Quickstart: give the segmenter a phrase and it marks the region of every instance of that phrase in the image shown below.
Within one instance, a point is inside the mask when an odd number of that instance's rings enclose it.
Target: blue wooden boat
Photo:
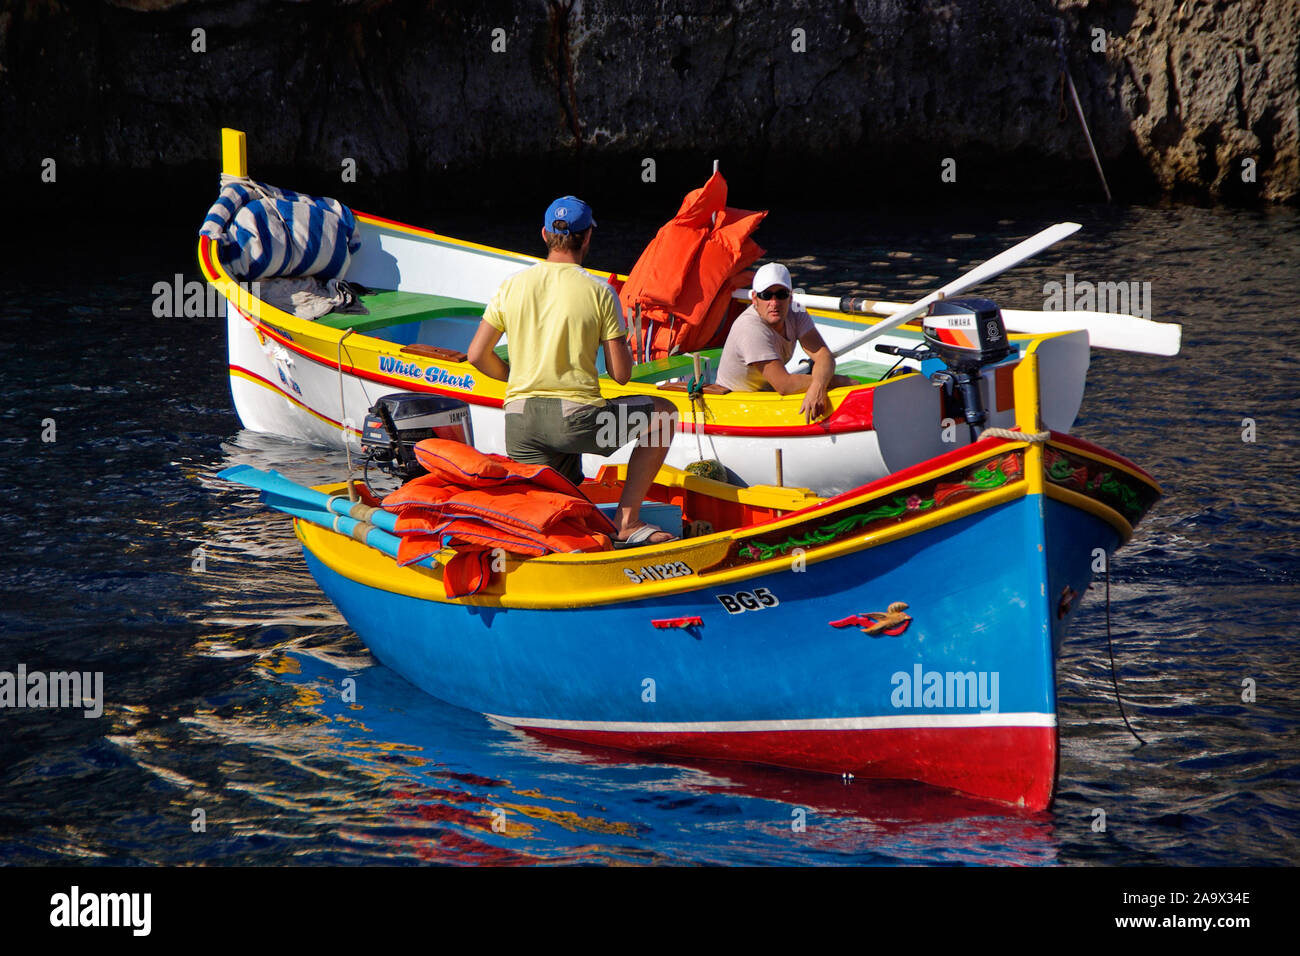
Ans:
[[[372,503],[350,504],[335,485],[298,496],[281,488],[266,499],[292,513],[310,572],[377,658],[434,696],[534,733],[647,754],[746,761],[810,771],[918,781],[1034,810],[1050,805],[1057,773],[1056,657],[1101,555],[1121,547],[1161,491],[1153,478],[1132,462],[1085,440],[1040,428],[1038,370],[1032,345],[1013,372],[1017,431],[996,431],[902,471],[827,499],[800,488],[736,487],[668,468],[660,472],[648,499],[680,507],[689,537],[640,549],[508,559],[483,591],[450,599],[442,585],[446,556],[402,568],[386,553]],[[624,466],[608,466],[583,489],[596,502],[617,500]]]

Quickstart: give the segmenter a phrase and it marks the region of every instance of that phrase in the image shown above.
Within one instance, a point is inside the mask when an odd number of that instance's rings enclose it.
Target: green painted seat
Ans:
[[[683,377],[690,378],[693,374],[693,360],[691,354],[681,354],[657,359],[638,364],[632,369],[631,381],[643,383],[652,383]],[[703,360],[708,358],[711,372],[716,374],[722,349],[710,349],[698,352]]]
[[[860,360],[837,360],[836,367],[836,373],[845,375],[863,384],[877,382],[892,366]]]
[[[361,301],[370,311],[369,315],[329,313],[317,320],[318,324],[337,329],[351,328],[360,333],[369,332],[386,327],[437,318],[456,316],[481,316],[485,308],[484,304],[446,296],[400,291],[384,291],[362,296]]]
[[[692,376],[693,361],[689,353],[640,363],[633,367],[630,381],[641,383],[655,383],[672,379]],[[701,356],[710,360],[711,369],[716,372],[721,349],[712,349],[699,352]],[[508,362],[508,344],[497,345],[494,350],[501,359]]]

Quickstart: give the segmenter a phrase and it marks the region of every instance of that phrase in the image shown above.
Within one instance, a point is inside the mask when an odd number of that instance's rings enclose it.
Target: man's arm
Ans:
[[[627,341],[626,333],[606,340],[602,343],[604,350],[606,371],[609,376],[620,384],[626,384],[630,378],[632,367],[631,353]]]
[[[762,362],[750,363],[752,367],[758,367],[764,378],[775,391],[782,395],[794,394],[806,391],[813,381],[813,377],[808,374],[802,374],[790,373],[783,362],[779,359],[773,359]]]
[[[814,326],[799,339],[800,344],[812,362],[811,382],[807,389],[805,400],[801,409],[810,421],[815,417],[821,417],[829,408],[827,397],[827,389],[834,387],[842,387],[854,384],[852,380],[844,376],[835,374],[836,362],[835,357],[816,328]]]
[[[476,333],[467,350],[468,361],[478,370],[489,377],[502,381],[508,381],[510,368],[495,352],[494,348],[504,333],[485,321],[481,321]]]
[[[820,417],[828,411],[827,390],[832,387],[840,387],[853,384],[852,380],[844,376],[835,376],[835,358],[817,330],[813,328],[799,338],[800,344],[813,362],[812,374],[796,374],[788,372],[783,362],[776,358],[761,364],[761,371],[766,381],[779,393],[783,395],[805,392],[805,398],[800,410],[809,422]]]

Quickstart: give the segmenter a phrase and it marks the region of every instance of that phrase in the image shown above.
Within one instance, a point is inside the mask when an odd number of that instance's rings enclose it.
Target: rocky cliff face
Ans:
[[[699,180],[708,158],[722,158],[729,172],[804,193],[968,190],[1098,193],[1097,178],[1061,75],[1057,31],[1103,164],[1120,198],[1149,189],[1237,200],[1295,201],[1300,195],[1300,122],[1297,118],[1300,0],[851,0],[847,2],[491,0],[479,3],[405,0],[113,0],[99,4],[19,0],[0,13],[0,168],[15,182],[39,183],[45,159],[56,160],[60,182],[86,171],[215,169],[220,125],[247,129],[256,173],[275,166],[337,182],[351,157],[360,177],[425,183],[433,173],[470,185],[477,176],[530,176],[579,167],[584,181],[634,183],[686,156]]]
[[[1099,106],[1111,99],[1122,109],[1132,140],[1164,190],[1184,188],[1212,195],[1294,201],[1300,193],[1300,138],[1298,74],[1300,67],[1300,4],[1293,0],[1250,0],[1246,2],[1193,2],[1189,0],[1145,0],[1108,17],[1117,29],[1113,55],[1108,59],[1110,90]],[[1124,66],[1129,68],[1128,82],[1123,81]]]

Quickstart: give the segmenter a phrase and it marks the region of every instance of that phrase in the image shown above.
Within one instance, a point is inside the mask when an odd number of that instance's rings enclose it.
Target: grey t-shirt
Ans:
[[[732,391],[755,391],[772,389],[759,369],[752,367],[751,363],[762,363],[775,359],[788,364],[798,339],[815,328],[809,314],[792,303],[784,324],[784,335],[764,322],[752,305],[738,316],[729,333],[720,359],[716,382]]]

